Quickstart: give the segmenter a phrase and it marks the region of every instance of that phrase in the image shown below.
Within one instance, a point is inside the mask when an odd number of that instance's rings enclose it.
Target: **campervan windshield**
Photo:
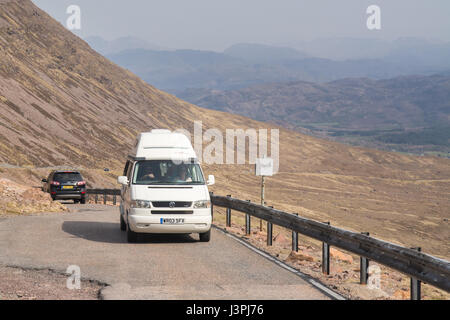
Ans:
[[[132,183],[136,185],[205,185],[205,180],[200,165],[195,163],[184,163],[178,164],[171,160],[146,160],[144,161],[138,161],[134,168],[133,180]]]

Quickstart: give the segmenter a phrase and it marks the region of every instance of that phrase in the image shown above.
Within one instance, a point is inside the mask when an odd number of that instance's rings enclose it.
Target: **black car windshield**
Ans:
[[[134,169],[133,180],[133,184],[144,185],[201,185],[206,184],[201,170],[199,164],[185,163],[178,164],[170,160],[147,160],[137,162]]]
[[[81,174],[76,172],[66,172],[62,173],[55,173],[53,179],[53,180],[61,183],[77,181],[81,181],[83,180]]]

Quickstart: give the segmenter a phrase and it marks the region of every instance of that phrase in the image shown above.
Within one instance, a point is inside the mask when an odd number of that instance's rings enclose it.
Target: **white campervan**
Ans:
[[[120,207],[120,229],[127,232],[128,242],[136,242],[138,233],[180,233],[184,234],[199,233],[201,242],[208,242],[210,238],[212,218],[210,194],[207,185],[214,185],[214,176],[209,176],[208,181],[205,180],[203,172],[191,143],[185,135],[167,130],[154,130],[148,133],[141,133],[138,137],[133,150],[125,166],[124,175],[118,178],[118,182],[122,185],[122,201]]]

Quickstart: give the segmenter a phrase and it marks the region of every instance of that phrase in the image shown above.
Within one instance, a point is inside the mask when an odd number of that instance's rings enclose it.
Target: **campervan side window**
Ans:
[[[177,164],[170,160],[147,160],[137,162],[134,168],[133,180],[133,184],[144,185],[204,185],[205,181],[199,164],[185,163]]]

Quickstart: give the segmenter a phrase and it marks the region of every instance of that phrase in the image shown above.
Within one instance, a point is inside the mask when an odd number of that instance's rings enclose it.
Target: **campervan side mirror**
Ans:
[[[118,183],[122,185],[128,185],[129,183],[129,181],[127,177],[125,176],[119,176],[118,179]]]
[[[208,178],[207,185],[210,186],[211,186],[215,184],[215,179],[214,175],[209,175]]]

